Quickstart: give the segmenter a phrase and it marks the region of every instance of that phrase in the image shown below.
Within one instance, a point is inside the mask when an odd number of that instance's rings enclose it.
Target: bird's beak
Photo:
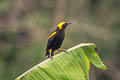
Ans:
[[[67,22],[67,24],[71,24],[71,22]]]

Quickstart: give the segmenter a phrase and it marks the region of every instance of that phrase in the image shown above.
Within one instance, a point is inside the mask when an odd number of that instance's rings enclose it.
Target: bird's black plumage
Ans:
[[[64,39],[65,35],[65,29],[68,24],[71,24],[66,22],[60,22],[62,23],[58,24],[56,29],[50,34],[47,45],[46,50],[46,54],[44,55],[48,56],[48,59],[51,55],[51,58],[54,54],[54,51],[60,48]],[[51,53],[50,51],[51,49]]]

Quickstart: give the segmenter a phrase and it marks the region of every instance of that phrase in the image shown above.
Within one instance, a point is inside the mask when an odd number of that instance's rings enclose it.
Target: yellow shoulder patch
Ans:
[[[56,34],[56,32],[54,32],[48,37],[50,38]]]
[[[62,22],[58,24],[57,27],[62,30],[63,23],[64,24],[67,22]]]

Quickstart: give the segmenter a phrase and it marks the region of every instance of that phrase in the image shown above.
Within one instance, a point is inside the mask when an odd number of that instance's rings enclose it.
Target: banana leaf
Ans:
[[[69,49],[65,52],[60,52],[62,53],[57,54],[51,59],[47,59],[44,61],[40,63],[34,67],[22,74],[14,80],[87,80],[85,79],[89,80],[89,76],[90,64],[91,63],[96,67],[103,70],[106,70],[107,68],[103,63],[100,58],[95,49],[96,47],[96,45],[92,43],[84,43],[80,44]]]

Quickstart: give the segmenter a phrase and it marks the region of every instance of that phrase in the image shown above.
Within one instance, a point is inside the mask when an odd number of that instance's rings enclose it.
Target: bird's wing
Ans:
[[[49,39],[55,36],[57,32],[55,31],[54,31],[50,34]]]
[[[53,42],[57,32],[55,31],[53,31],[50,35],[48,41],[46,50],[48,50],[50,46]]]

